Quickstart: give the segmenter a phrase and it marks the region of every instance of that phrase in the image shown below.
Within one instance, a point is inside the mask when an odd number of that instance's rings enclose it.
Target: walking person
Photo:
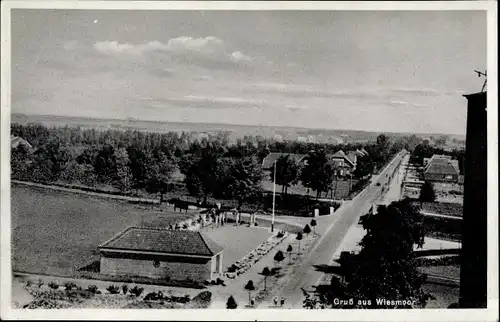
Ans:
[[[273,299],[274,305],[276,308],[278,305],[278,298],[276,295]]]
[[[282,305],[280,305],[282,308],[285,302],[285,299],[282,295],[280,303]]]

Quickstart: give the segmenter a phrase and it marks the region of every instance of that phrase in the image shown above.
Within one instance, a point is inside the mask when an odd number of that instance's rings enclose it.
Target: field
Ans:
[[[203,231],[215,242],[224,248],[223,259],[223,267],[224,269],[242,258],[271,236],[270,229],[266,228],[251,228],[244,225],[237,227],[230,224],[223,227],[216,228],[205,228]]]
[[[452,203],[432,202],[434,203],[428,202],[424,202],[422,205],[422,209],[427,212],[450,216],[461,217],[463,216],[463,205],[456,203]]]
[[[99,259],[97,246],[129,226],[144,223],[152,223],[166,225],[187,217],[186,213],[161,212],[152,210],[146,207],[142,208],[123,202],[101,199],[80,195],[18,186],[14,185],[11,189],[11,205],[13,270],[16,271],[64,276],[73,276],[77,270]]]

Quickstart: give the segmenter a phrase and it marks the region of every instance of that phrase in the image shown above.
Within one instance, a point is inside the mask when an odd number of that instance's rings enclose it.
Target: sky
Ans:
[[[476,76],[473,69],[486,70],[486,12],[476,11],[194,11],[27,10],[14,9],[11,17],[12,83],[11,112],[31,115],[56,115],[180,122],[219,123],[396,132],[465,134],[466,121],[466,100],[461,95],[480,91],[483,81]]]

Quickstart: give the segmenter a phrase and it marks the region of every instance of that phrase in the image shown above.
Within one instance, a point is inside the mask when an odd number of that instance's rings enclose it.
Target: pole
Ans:
[[[273,183],[273,197],[272,214],[271,231],[273,234],[274,230],[275,210],[275,202],[276,184],[276,167],[277,163],[275,159],[274,166],[274,173],[273,178],[274,176]]]

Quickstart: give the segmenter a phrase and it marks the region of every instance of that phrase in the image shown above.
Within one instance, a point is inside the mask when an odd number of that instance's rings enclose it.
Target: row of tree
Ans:
[[[364,176],[379,169],[406,144],[400,139],[393,142],[385,135],[378,135],[377,142],[365,146],[323,145],[295,142],[277,142],[257,137],[249,137],[230,144],[228,133],[223,132],[201,140],[195,140],[188,134],[130,131],[85,129],[70,127],[49,128],[38,124],[12,124],[12,134],[26,139],[35,149],[29,149],[24,144],[12,149],[11,160],[12,178],[47,183],[61,181],[93,187],[99,185],[113,186],[126,195],[140,189],[152,193],[159,193],[162,201],[169,188],[173,175],[178,169],[184,176],[184,184],[190,194],[205,202],[209,197],[238,200],[238,205],[259,203],[261,199],[262,160],[270,152],[285,152],[311,148],[308,153],[308,165],[302,168],[291,158],[283,157],[278,160],[276,181],[283,186],[285,195],[288,187],[300,181],[306,187],[316,192],[317,197],[330,190],[337,171],[326,155],[342,148],[365,148],[369,154],[359,159],[355,175]]]

